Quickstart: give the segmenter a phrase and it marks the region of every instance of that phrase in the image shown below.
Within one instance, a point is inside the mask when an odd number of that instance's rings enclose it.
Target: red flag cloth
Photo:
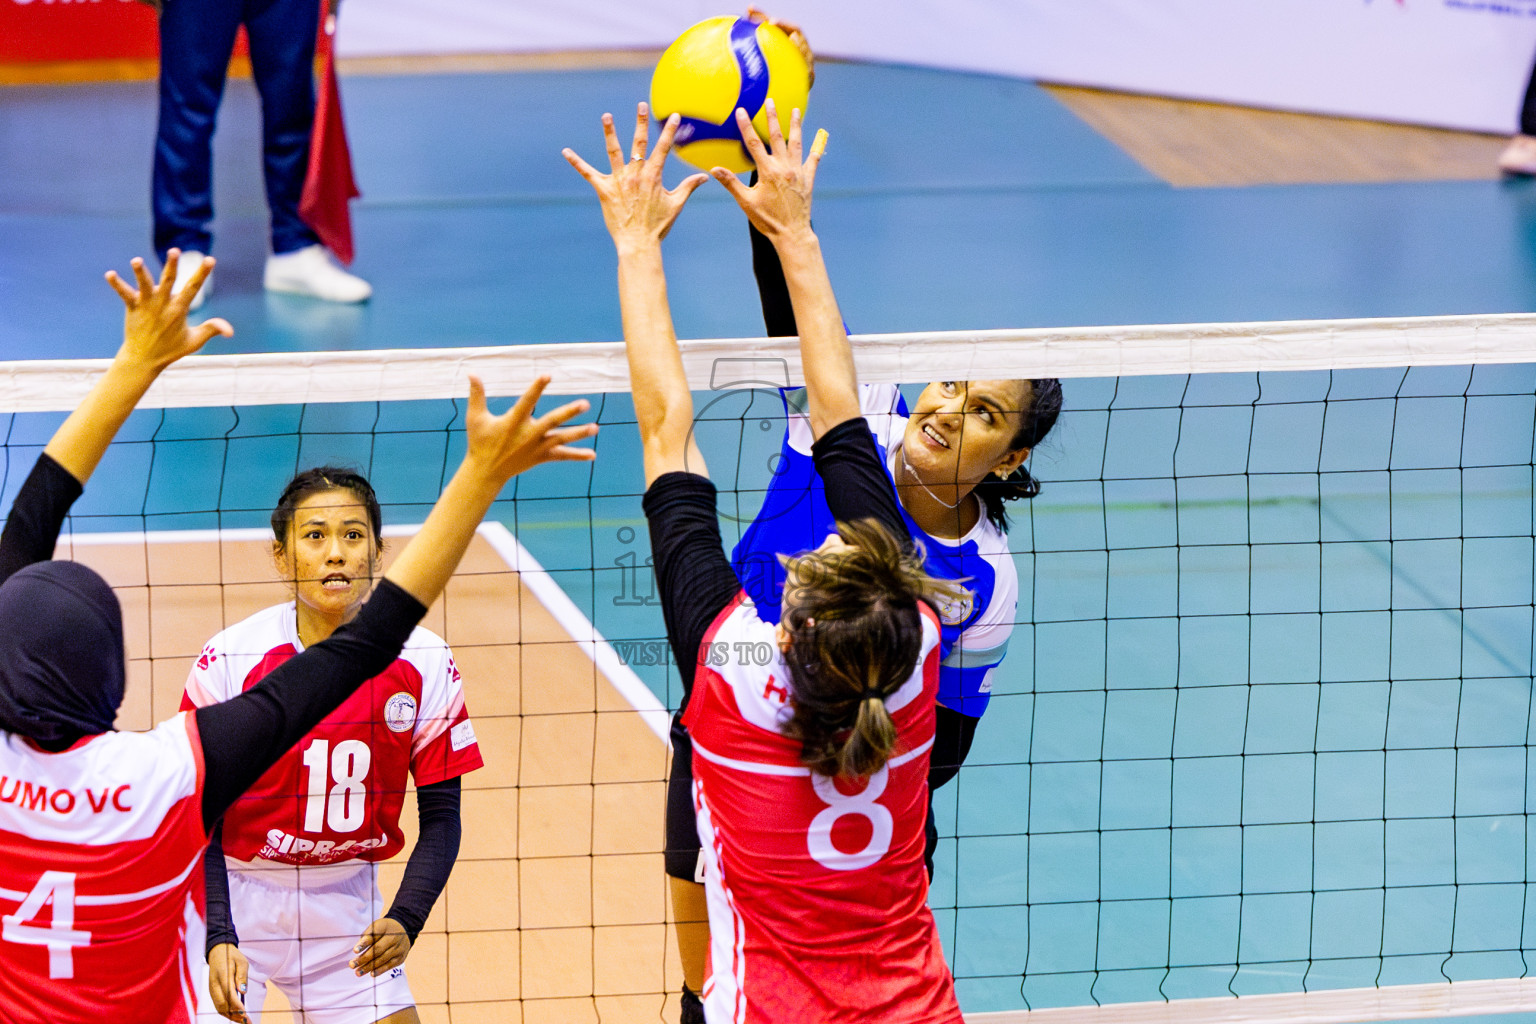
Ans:
[[[313,126],[306,179],[299,207],[299,214],[343,264],[351,265],[355,256],[349,207],[349,201],[360,195],[354,179],[342,112],[335,64],[334,17],[326,20],[325,31],[332,37],[332,45],[327,47]]]

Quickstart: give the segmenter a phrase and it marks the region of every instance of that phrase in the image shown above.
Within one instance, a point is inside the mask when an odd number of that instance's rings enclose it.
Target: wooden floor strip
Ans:
[[[1044,87],[1059,101],[1154,174],[1173,185],[1183,187],[1318,183],[1359,183],[1437,180],[1485,180],[1499,177],[1495,162],[1507,137],[1269,110],[1052,85]]]

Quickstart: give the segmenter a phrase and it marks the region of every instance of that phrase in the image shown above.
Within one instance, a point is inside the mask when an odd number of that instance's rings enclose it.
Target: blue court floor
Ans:
[[[1536,941],[1536,906],[1528,898],[1533,572],[1532,456],[1536,377],[1528,367],[1068,381],[1066,415],[1033,464],[1046,489],[1011,530],[1021,581],[1019,624],[967,769],[936,799],[944,839],[932,896],[967,1011],[1523,975]],[[847,322],[858,332],[1524,311],[1536,304],[1536,186],[1517,181],[1173,190],[1029,82],[892,67],[828,65],[820,69],[808,123],[832,133],[818,185],[817,220]],[[347,78],[343,87],[363,200],[355,208],[359,262],[377,297],[359,309],[261,293],[264,235],[253,89],[232,82],[217,140],[217,289],[205,312],[230,318],[239,333],[221,351],[292,351],[617,340],[613,253],[589,190],[558,155],[562,145],[600,156],[599,114],[624,115],[647,90],[643,72],[584,72]],[[120,306],[99,275],[147,251],[152,84],[0,89],[0,359],[101,357],[116,349]],[[77,530],[260,525],[294,464],[337,458],[369,467],[394,522],[418,520],[455,454],[450,402],[137,413],[79,509]],[[599,463],[530,473],[496,511],[611,640],[656,638],[662,627],[646,576],[639,459],[628,395],[596,396]],[[761,334],[742,216],[712,183],[699,192],[666,244],[672,303],[680,337]],[[783,425],[776,397],[741,393],[715,407],[706,455],[729,500],[727,534],[750,519]],[[59,417],[6,417],[6,501]],[[635,666],[664,700],[677,695],[665,666]]]

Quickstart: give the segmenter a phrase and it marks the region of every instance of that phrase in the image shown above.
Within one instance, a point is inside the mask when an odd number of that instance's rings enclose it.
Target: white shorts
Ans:
[[[357,977],[348,965],[359,937],[386,910],[376,884],[376,868],[372,864],[354,861],[338,865],[298,868],[284,866],[252,870],[246,865],[231,861],[229,875],[230,903],[241,950],[249,962],[248,988],[243,1001],[254,1024],[260,1024],[268,980],[276,985],[307,1024],[371,1024],[415,1004],[402,967],[397,967],[378,977]],[[201,973],[199,1024],[221,1021],[208,994],[206,965]]]

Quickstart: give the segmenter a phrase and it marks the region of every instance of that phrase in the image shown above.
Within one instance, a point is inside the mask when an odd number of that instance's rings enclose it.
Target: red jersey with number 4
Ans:
[[[93,1024],[104,1019],[125,1024],[190,1024],[195,1014],[187,949],[202,950],[204,933],[202,855],[207,842],[202,819],[203,763],[194,716],[181,713],[147,733],[108,733],[84,739],[62,752],[46,753],[14,734],[0,733],[0,1020],[13,1024]]]
[[[923,857],[929,759],[935,731],[939,626],[925,606],[922,655],[910,679],[885,702],[899,732],[895,756],[865,782],[816,776],[800,763],[800,742],[783,733],[789,685],[772,626],[761,621],[743,593],[711,625],[684,719],[693,741],[694,798],[704,858],[711,939],[709,976],[703,995],[709,1024],[867,1024],[959,1024],[962,1020],[931,911]]]
[[[404,847],[399,818],[409,775],[418,786],[447,781],[484,765],[464,701],[460,675],[444,642],[430,631],[417,627],[399,657],[386,671],[368,681],[269,769],[223,817],[223,849],[229,858],[249,862],[258,858],[293,865],[327,864],[348,860],[381,861],[397,853]],[[223,631],[207,643],[189,675],[182,703],[184,709],[225,701],[249,689],[279,665],[301,651],[294,603],[264,610]]]

